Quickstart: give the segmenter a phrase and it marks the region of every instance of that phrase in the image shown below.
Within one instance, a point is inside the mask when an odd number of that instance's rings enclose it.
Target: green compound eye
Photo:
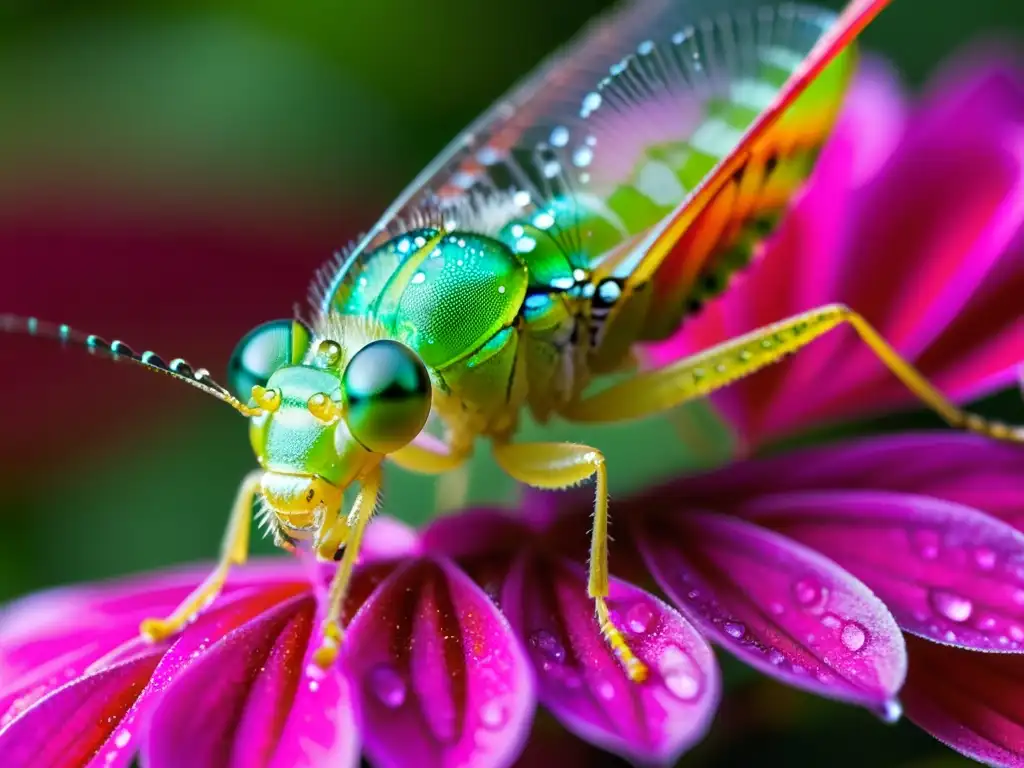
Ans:
[[[244,403],[249,400],[253,386],[265,386],[273,372],[284,366],[297,364],[301,361],[311,341],[311,332],[302,322],[292,319],[271,321],[258,326],[245,335],[236,347],[229,360],[227,381],[231,392]]]
[[[342,388],[347,407],[346,418],[350,432],[365,448],[379,453],[391,453],[407,445],[418,435],[426,422],[431,406],[431,384],[425,365],[414,352],[402,344],[391,340],[380,340],[371,343],[359,350],[349,363],[343,375]]]

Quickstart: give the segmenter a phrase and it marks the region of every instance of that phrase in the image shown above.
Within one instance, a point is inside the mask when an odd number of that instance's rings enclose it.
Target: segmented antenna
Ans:
[[[184,360],[179,358],[166,362],[154,352],[148,351],[139,354],[123,341],[115,340],[109,342],[94,334],[84,334],[64,324],[56,324],[40,320],[34,317],[26,317],[9,314],[0,314],[0,332],[19,334],[59,341],[62,345],[73,345],[84,349],[91,354],[104,354],[116,361],[127,360],[151,371],[161,373],[188,384],[227,404],[245,416],[255,416],[263,413],[262,409],[250,407],[233,396],[225,387],[214,380],[205,368],[195,369]]]

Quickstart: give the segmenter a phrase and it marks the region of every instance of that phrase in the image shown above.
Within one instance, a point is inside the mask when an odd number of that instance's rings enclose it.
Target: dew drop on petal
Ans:
[[[384,664],[376,667],[369,673],[369,685],[375,696],[387,707],[393,709],[400,707],[405,701],[407,691],[405,682],[395,669],[389,665]]]
[[[769,606],[769,609],[773,615],[781,615],[785,612],[785,608],[783,604],[776,601],[772,601]]]
[[[692,700],[700,693],[701,685],[699,680],[694,672],[692,663],[682,649],[674,645],[670,645],[665,649],[659,664],[659,670],[667,689],[680,700]]]
[[[648,631],[654,616],[654,612],[648,604],[644,603],[637,603],[626,613],[626,621],[630,630],[636,634],[642,634]]]
[[[560,664],[564,662],[566,655],[565,649],[555,636],[547,630],[537,630],[529,636],[529,644],[541,656],[542,660],[551,663]]]
[[[122,749],[128,745],[131,739],[131,734],[129,731],[122,729],[115,737],[114,742],[115,746]]]
[[[777,666],[783,664],[786,660],[785,656],[780,650],[774,649],[769,652],[768,657],[770,663]]]
[[[949,620],[958,623],[968,621],[973,611],[973,604],[969,599],[945,590],[933,590],[930,595],[932,604],[936,611]]]
[[[803,578],[794,583],[793,588],[794,597],[799,605],[806,610],[811,611],[821,609],[824,605],[827,598],[827,590],[816,581],[809,578]]]
[[[920,557],[925,560],[933,560],[938,557],[940,541],[937,531],[923,530],[917,531],[914,535],[914,544],[917,552]]]
[[[597,692],[600,698],[606,701],[608,701],[615,697],[615,689],[613,685],[610,681],[604,680],[597,684]]]
[[[974,552],[974,557],[975,563],[980,570],[990,570],[995,567],[997,556],[992,549],[985,547],[979,547]]]
[[[824,626],[833,629],[837,629],[841,626],[841,622],[839,618],[833,614],[827,614],[822,617],[821,622]]]
[[[726,634],[736,639],[742,638],[746,633],[746,629],[743,624],[736,622],[727,622],[723,625],[723,629]]]
[[[1016,642],[1024,641],[1024,629],[1017,625],[1011,625],[1007,631],[1010,638]]]
[[[983,618],[977,622],[977,628],[984,631],[992,630],[996,625],[996,618],[989,616]]]
[[[491,700],[484,705],[480,711],[480,715],[481,721],[486,728],[493,730],[499,729],[505,725],[508,720],[508,708],[499,700]]]
[[[851,622],[844,626],[841,633],[841,642],[850,652],[856,652],[863,648],[866,642],[867,638],[865,631],[860,625]]]
[[[887,724],[894,724],[901,719],[903,712],[902,706],[898,700],[890,699],[879,706],[874,712],[881,720]]]

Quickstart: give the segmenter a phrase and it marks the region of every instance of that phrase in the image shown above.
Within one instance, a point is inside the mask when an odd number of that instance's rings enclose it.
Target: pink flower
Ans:
[[[754,265],[672,339],[648,349],[648,362],[658,365],[813,307],[841,301],[865,316],[900,353],[910,360],[942,390],[962,403],[1013,383],[1015,366],[1024,360],[1024,251],[1020,240],[1024,213],[1024,84],[1018,71],[1008,66],[953,66],[920,103],[908,107],[889,73],[867,61],[812,178],[775,235],[767,241]],[[918,404],[850,329],[838,329],[783,363],[717,393],[713,399],[749,449],[796,431]]]
[[[705,734],[718,703],[720,678],[708,640],[785,684],[870,708],[889,720],[899,717],[901,696],[911,719],[963,753],[1003,766],[1024,763],[1024,571],[1024,451],[970,435],[922,433],[849,442],[734,465],[617,500],[618,537],[612,559],[620,577],[652,578],[674,606],[621,578],[612,582],[613,619],[652,674],[645,684],[630,683],[598,633],[581,557],[592,503],[587,494],[528,494],[521,510],[479,509],[440,519],[419,534],[385,518],[375,522],[353,593],[342,668],[323,673],[308,663],[317,602],[306,573],[294,560],[239,567],[225,594],[171,643],[147,647],[136,638],[139,619],[168,610],[202,578],[201,570],[39,594],[9,608],[0,623],[0,765],[126,765],[139,749],[147,765],[354,765],[361,748],[374,765],[509,765],[521,752],[538,702],[581,739],[641,763],[669,764]]]

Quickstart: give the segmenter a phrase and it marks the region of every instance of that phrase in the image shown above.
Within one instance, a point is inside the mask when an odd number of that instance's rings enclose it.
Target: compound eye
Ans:
[[[229,361],[227,380],[231,392],[242,402],[249,401],[254,386],[265,386],[273,372],[282,367],[299,363],[309,346],[312,334],[308,328],[297,319],[271,321],[258,326],[245,335],[233,352]]]
[[[371,343],[359,350],[348,364],[342,378],[342,390],[346,405],[346,418],[350,432],[363,446],[372,451],[385,454],[393,452],[407,445],[419,434],[426,422],[431,406],[431,383],[426,367],[419,357],[405,345],[391,340],[380,340]]]

